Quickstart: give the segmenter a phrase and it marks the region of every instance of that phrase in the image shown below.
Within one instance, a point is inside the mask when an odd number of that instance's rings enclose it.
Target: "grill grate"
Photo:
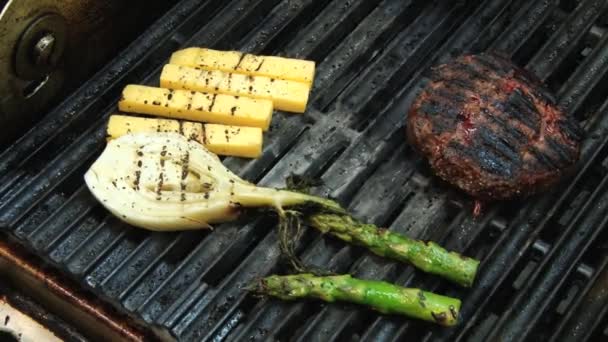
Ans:
[[[602,25],[608,6],[605,1],[525,1],[521,0],[451,1],[350,0],[300,1],[261,0],[203,1],[183,0],[116,59],[0,156],[0,226],[41,256],[118,307],[159,330],[184,340],[296,339],[301,340],[450,340],[525,339],[582,340],[606,337],[605,283],[608,258],[605,253],[606,219],[608,100],[608,38]],[[355,306],[312,302],[290,303],[250,297],[241,289],[252,280],[269,273],[286,271],[280,261],[273,220],[262,218],[251,222],[226,224],[212,231],[156,233],[130,228],[101,209],[83,185],[82,174],[103,147],[105,118],[113,111],[121,88],[129,82],[153,84],[171,51],[188,44],[303,57],[320,62],[310,107],[306,116],[276,114],[262,157],[254,161],[228,158],[223,162],[242,177],[269,186],[281,186],[290,173],[322,178],[324,184],[317,193],[335,197],[360,218],[417,238],[436,240],[447,247],[484,260],[475,288],[466,291],[404,266],[369,254],[362,249],[307,231],[297,249],[307,262],[361,277],[379,279],[462,297],[462,324],[450,330],[420,322],[378,315]],[[403,116],[415,95],[425,83],[428,67],[464,52],[498,49],[548,82],[563,107],[582,121],[588,134],[576,174],[551,192],[525,201],[492,205],[480,219],[472,219],[469,201],[431,176],[423,161],[403,142]]]

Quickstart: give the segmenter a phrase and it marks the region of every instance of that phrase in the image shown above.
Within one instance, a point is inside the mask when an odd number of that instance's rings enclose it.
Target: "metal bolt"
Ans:
[[[34,61],[36,65],[41,66],[51,66],[52,61],[51,58],[55,44],[55,37],[51,34],[47,34],[40,38],[37,42],[34,47]]]
[[[54,71],[60,61],[63,54],[67,37],[67,24],[64,18],[57,14],[49,13],[32,20],[29,24],[23,31],[15,47],[14,54],[14,63],[15,75],[23,80],[32,81],[40,80]]]

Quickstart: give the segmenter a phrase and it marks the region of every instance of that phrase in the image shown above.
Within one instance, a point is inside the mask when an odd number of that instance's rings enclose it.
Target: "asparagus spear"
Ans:
[[[327,276],[320,277],[309,274],[298,274],[283,276],[273,275],[262,279],[256,282],[252,289],[255,293],[277,297],[284,300],[295,300],[301,298],[317,298],[328,302],[343,301],[364,305],[386,314],[398,314],[433,322],[445,326],[452,326],[456,324],[461,303],[459,299],[444,296],[412,288],[405,288],[385,282],[359,279],[347,275]]]
[[[328,233],[348,242],[364,246],[376,254],[385,257],[409,263],[426,272],[441,276],[468,288],[472,285],[480,261],[453,252],[449,252],[434,242],[414,240],[371,224],[365,224],[345,214],[325,213],[316,213],[308,216],[307,220],[310,225],[325,233]]]
[[[141,133],[125,135],[109,142],[103,153],[85,174],[85,181],[94,196],[111,212],[128,223],[143,228],[162,231],[209,228],[211,224],[229,221],[237,218],[243,212],[242,208],[273,208],[285,223],[290,213],[299,213],[316,229],[329,233],[341,239],[367,247],[379,255],[409,262],[425,271],[443,276],[465,286],[471,286],[476,273],[478,262],[455,253],[448,252],[434,243],[417,241],[356,221],[337,203],[328,199],[292,191],[260,187],[243,180],[226,168],[216,156],[199,143],[192,141],[177,133]]]

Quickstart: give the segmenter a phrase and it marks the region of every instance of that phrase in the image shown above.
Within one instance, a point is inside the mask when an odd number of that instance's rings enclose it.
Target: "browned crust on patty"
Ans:
[[[511,198],[516,196],[533,194],[554,184],[571,169],[579,156],[582,133],[577,122],[563,113],[554,102],[550,94],[532,77],[506,60],[490,54],[462,56],[433,70],[431,81],[413,103],[408,114],[407,125],[407,135],[410,142],[428,160],[433,172],[443,179],[474,197],[486,200]]]

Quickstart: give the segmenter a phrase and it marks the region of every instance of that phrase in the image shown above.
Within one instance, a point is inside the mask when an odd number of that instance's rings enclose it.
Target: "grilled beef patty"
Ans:
[[[483,200],[506,199],[521,195],[528,195],[555,184],[562,175],[570,169],[578,159],[582,132],[575,120],[566,115],[558,108],[549,92],[530,75],[507,60],[491,54],[462,56],[433,70],[431,81],[414,102],[409,112],[407,123],[408,137],[413,146],[428,159],[432,169],[438,176],[476,198]]]

